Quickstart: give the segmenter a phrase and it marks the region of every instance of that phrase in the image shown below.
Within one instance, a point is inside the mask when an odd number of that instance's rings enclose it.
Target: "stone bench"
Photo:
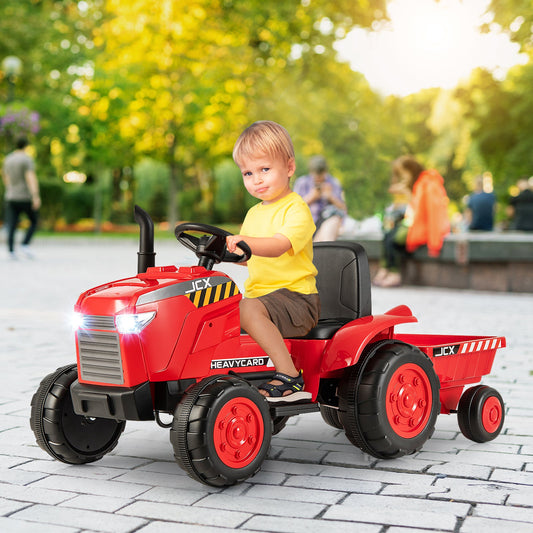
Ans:
[[[445,240],[439,258],[429,257],[425,247],[420,249],[405,259],[402,268],[402,274],[405,285],[444,287],[458,289],[485,290],[516,292],[533,292],[533,233],[517,232],[468,232],[448,235]],[[340,239],[356,241],[365,247],[369,260],[371,276],[378,270],[382,247],[382,235],[378,233],[371,234],[343,234]]]

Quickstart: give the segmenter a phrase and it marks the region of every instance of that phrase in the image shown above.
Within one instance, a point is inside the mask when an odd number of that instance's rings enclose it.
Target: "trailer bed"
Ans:
[[[490,373],[497,349],[502,348],[506,346],[505,338],[496,336],[432,335],[421,334],[396,334],[394,339],[416,346],[431,359],[440,382],[440,390],[441,412],[447,414],[455,411],[464,388],[467,385],[481,382],[481,377]]]

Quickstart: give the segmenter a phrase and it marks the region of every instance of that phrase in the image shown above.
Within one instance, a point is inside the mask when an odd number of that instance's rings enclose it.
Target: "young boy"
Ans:
[[[243,240],[249,245],[253,256],[248,260],[249,276],[245,283],[245,296],[240,305],[241,326],[271,358],[276,369],[273,380],[260,386],[260,392],[270,401],[296,401],[310,398],[311,394],[303,390],[304,386],[302,372],[296,369],[283,339],[305,335],[318,321],[320,306],[315,279],[317,271],[312,262],[313,256],[312,239],[315,228],[309,208],[300,196],[290,189],[290,179],[296,170],[294,149],[288,132],[279,124],[269,121],[260,121],[249,126],[239,137],[234,148],[233,157],[242,174],[245,187],[250,194],[261,201],[249,210],[242,225],[241,234],[227,237],[227,249],[234,253],[239,241]]]

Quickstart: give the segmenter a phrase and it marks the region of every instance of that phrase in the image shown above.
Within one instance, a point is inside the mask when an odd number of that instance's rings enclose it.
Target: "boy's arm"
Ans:
[[[292,248],[292,245],[289,239],[283,235],[278,233],[270,237],[253,237],[241,235],[233,235],[226,237],[227,248],[230,253],[234,253],[239,241],[245,241],[251,249],[253,255],[264,257],[278,257]]]

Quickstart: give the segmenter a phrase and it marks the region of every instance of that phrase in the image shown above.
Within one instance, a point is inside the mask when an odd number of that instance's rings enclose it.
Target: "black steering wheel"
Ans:
[[[199,266],[203,266],[210,271],[215,263],[226,262],[242,263],[247,261],[251,257],[252,253],[248,245],[243,241],[238,242],[238,247],[243,251],[243,255],[228,252],[226,245],[226,237],[233,234],[217,227],[205,224],[191,222],[188,222],[177,225],[175,229],[175,235],[178,241],[194,252],[199,259]],[[200,237],[192,235],[188,232],[196,232],[205,234]]]

